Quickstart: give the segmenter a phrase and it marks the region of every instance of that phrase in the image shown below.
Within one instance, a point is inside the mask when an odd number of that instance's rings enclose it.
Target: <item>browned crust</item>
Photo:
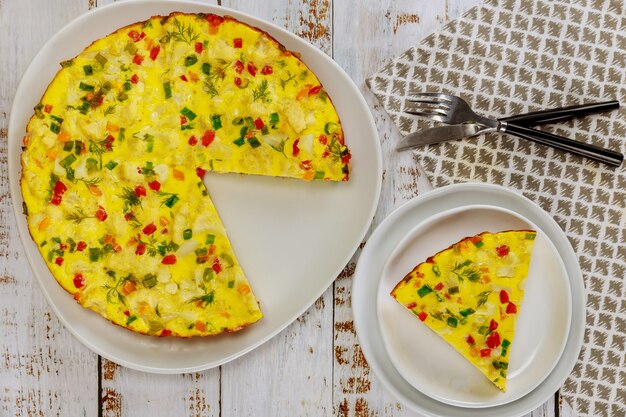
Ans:
[[[187,339],[194,337],[207,337],[218,336],[223,333],[233,333],[241,330],[260,320],[264,316],[261,316],[258,320],[247,322],[233,328],[225,328],[220,333],[185,335],[181,335],[169,329],[172,333],[167,336],[162,336],[157,334],[153,334],[130,328],[114,321],[100,314],[96,311],[88,307],[86,307],[82,304],[74,297],[77,293],[72,291],[66,287],[59,281],[56,282],[69,294],[72,295],[75,300],[80,306],[94,314],[95,314],[120,327],[133,332],[148,336],[159,337],[174,337]],[[54,274],[47,264],[46,265],[54,277]]]
[[[483,236],[485,234],[496,234],[514,232],[519,232],[536,233],[536,231],[531,229],[516,229],[512,230],[507,230],[496,232],[491,232],[487,231],[474,235],[465,237],[447,247],[431,256],[425,261],[418,264],[401,280],[395,285],[393,289],[390,293],[391,296],[395,298],[395,293],[398,288],[404,283],[408,282],[411,278],[412,274],[417,271],[420,266],[426,263],[429,263],[428,260],[432,259],[441,253],[449,250],[453,248],[453,246],[479,236]]]
[[[161,337],[173,337],[183,339],[189,339],[197,337],[216,337],[221,335],[225,333],[232,333],[240,331],[246,328],[252,324],[256,323],[256,321],[248,322],[238,326],[234,328],[227,328],[223,330],[219,333],[186,335],[181,335],[169,329],[167,329],[171,331],[170,335],[164,336],[156,334],[152,334],[138,330],[132,329],[128,327],[115,322],[107,318],[88,308],[83,306],[87,310],[99,315],[100,317],[104,318],[108,321],[117,326],[132,332],[147,336],[163,338]]]
[[[138,330],[132,329],[115,322],[109,318],[105,317],[94,310],[84,306],[75,297],[77,293],[73,292],[57,279],[47,262],[46,261],[46,266],[57,282],[68,294],[72,296],[77,303],[86,310],[103,318],[115,325],[130,331],[148,336],[159,337],[176,337],[181,338],[204,337],[217,336],[225,332],[230,333],[239,331],[260,320],[264,316],[262,316],[257,320],[241,324],[237,327],[224,329],[222,332],[210,334],[198,334],[186,336],[173,332],[168,336],[161,336],[156,334],[152,334]],[[29,227],[28,229],[32,240],[34,240]]]

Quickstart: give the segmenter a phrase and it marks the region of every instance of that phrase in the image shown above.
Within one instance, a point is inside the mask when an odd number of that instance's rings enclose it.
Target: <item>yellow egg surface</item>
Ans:
[[[344,142],[340,121],[331,101],[317,78],[300,59],[262,31],[231,18],[214,15],[174,13],[165,17],[158,16],[123,28],[91,44],[81,54],[65,62],[40,101],[28,125],[24,143],[21,185],[30,233],[56,280],[83,306],[132,331],[151,335],[188,337],[212,335],[239,330],[263,317],[259,305],[230,245],[226,232],[201,180],[206,171],[244,173],[315,180],[348,181],[350,153]]]
[[[528,273],[536,232],[531,230],[517,230],[494,233],[485,232],[462,240],[419,264],[392,290],[391,295],[426,325],[450,344],[501,390],[506,391],[506,379],[510,353],[514,337],[515,325],[524,295],[524,283]]]

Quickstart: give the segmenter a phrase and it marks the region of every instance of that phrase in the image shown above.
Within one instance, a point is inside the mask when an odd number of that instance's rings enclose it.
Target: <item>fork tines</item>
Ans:
[[[445,94],[429,92],[422,93],[417,93],[412,95],[411,98],[407,99],[407,103],[411,104],[413,108],[405,109],[406,113],[430,119],[436,121],[442,122],[444,117],[447,115],[452,103]]]
[[[420,101],[420,96],[422,100],[436,102],[451,102],[451,101],[448,95],[443,93],[429,92],[423,92],[419,93],[411,94],[412,97],[419,97],[416,100],[410,99],[407,101]]]

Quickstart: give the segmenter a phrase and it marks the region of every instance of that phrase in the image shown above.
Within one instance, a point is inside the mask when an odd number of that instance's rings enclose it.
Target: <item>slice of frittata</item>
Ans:
[[[514,340],[515,325],[524,295],[524,282],[528,273],[536,232],[531,230],[520,230],[495,233],[486,232],[475,236],[465,238],[416,266],[390,293],[395,299],[452,346],[501,390],[506,391],[506,379],[511,347]]]

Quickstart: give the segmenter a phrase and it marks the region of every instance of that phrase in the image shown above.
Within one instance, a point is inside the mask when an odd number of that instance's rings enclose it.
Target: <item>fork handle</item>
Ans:
[[[509,123],[503,123],[503,132],[522,138],[563,150],[607,164],[616,167],[620,166],[624,157],[621,153],[586,143],[534,129]]]
[[[498,119],[508,123],[514,123],[518,125],[527,126],[551,123],[560,122],[580,117],[591,114],[605,112],[616,109],[620,107],[619,101],[614,100],[603,102],[582,104],[580,105],[574,105],[556,109],[539,111],[508,117]]]

